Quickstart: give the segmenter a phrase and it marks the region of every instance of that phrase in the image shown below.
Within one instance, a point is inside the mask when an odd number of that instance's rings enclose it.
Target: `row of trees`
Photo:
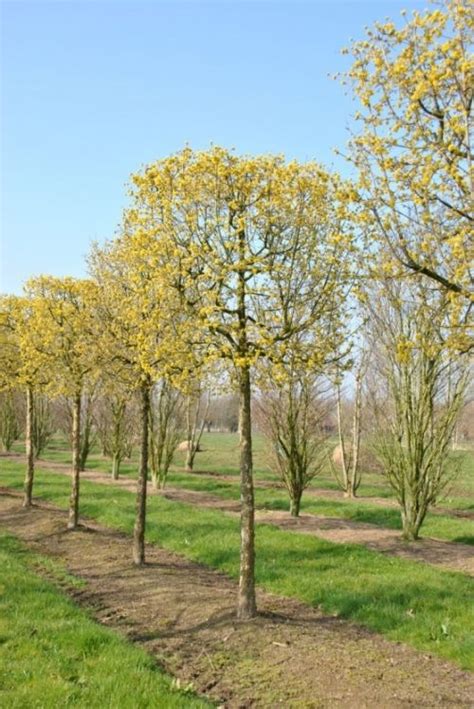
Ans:
[[[354,45],[355,62],[348,76],[361,100],[363,129],[354,140],[350,156],[359,170],[360,182],[350,183],[314,163],[287,162],[280,156],[242,157],[218,147],[200,153],[186,149],[150,165],[132,177],[130,201],[118,236],[103,247],[95,246],[89,258],[90,279],[82,281],[42,277],[29,281],[23,298],[4,298],[1,310],[1,369],[5,387],[24,387],[26,394],[27,498],[31,500],[34,460],[32,433],[35,393],[43,390],[67,396],[72,403],[72,484],[68,527],[78,526],[82,397],[98,377],[110,396],[138,394],[140,461],[133,549],[134,563],[143,564],[147,484],[150,462],[167,452],[148,444],[153,395],[166,397],[169,385],[187,395],[215,366],[227,372],[239,400],[241,498],[241,532],[238,616],[247,619],[255,614],[254,564],[255,560],[252,437],[252,386],[269,393],[264,402],[276,401],[269,419],[278,443],[274,453],[289,482],[307,475],[313,448],[308,432],[316,427],[305,407],[322,375],[339,379],[350,365],[353,336],[365,342],[375,363],[374,391],[386,397],[378,412],[385,432],[378,449],[403,511],[405,537],[415,538],[426,510],[440,491],[450,441],[466,382],[472,288],[472,149],[470,144],[473,66],[465,45],[473,26],[468,4],[460,0],[422,16],[416,14],[402,31],[389,24],[377,26],[369,41]],[[355,430],[344,474],[354,473],[359,433]]]

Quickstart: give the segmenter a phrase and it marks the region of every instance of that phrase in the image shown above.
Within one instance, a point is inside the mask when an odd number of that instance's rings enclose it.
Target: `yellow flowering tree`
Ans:
[[[360,178],[360,195],[366,208],[365,215],[375,233],[387,247],[384,253],[385,267],[392,273],[401,268],[427,277],[448,291],[453,323],[461,326],[457,334],[459,348],[468,347],[467,336],[463,336],[466,312],[473,300],[473,267],[474,249],[473,230],[474,170],[473,166],[474,16],[471,0],[448,0],[423,13],[415,12],[400,27],[391,22],[376,24],[368,30],[366,39],[353,44],[350,50],[355,61],[343,81],[350,85],[360,105],[348,157],[358,169]]]
[[[105,382],[114,378],[122,390],[138,392],[140,415],[140,457],[133,542],[133,560],[136,565],[143,565],[145,561],[145,535],[147,483],[149,468],[149,429],[151,409],[151,397],[153,385],[162,378],[179,373],[180,351],[176,328],[169,325],[172,297],[165,291],[161,274],[163,269],[163,256],[158,248],[151,248],[147,235],[140,232],[133,233],[126,227],[123,235],[101,248],[95,247],[90,257],[91,271],[99,293],[96,315],[98,327],[97,338],[98,358]]]
[[[187,320],[184,338],[206,348],[208,361],[225,360],[233,367],[240,401],[241,542],[238,617],[247,619],[256,613],[254,582],[254,505],[251,420],[251,373],[257,359],[276,356],[294,336],[300,335],[328,310],[334,311],[334,295],[347,275],[347,253],[352,243],[347,226],[346,187],[315,163],[286,162],[281,156],[240,157],[222,148],[215,147],[206,152],[194,152],[188,148],[170,157],[152,164],[133,177],[132,204],[127,214],[128,228],[167,249],[165,274],[170,288],[179,295]]]
[[[3,296],[0,300],[0,390],[10,390],[16,388],[25,389],[25,451],[27,460],[24,484],[23,507],[32,506],[32,500],[35,466],[34,426],[35,422],[35,394],[46,386],[49,374],[48,361],[41,350],[36,321],[38,303],[35,299],[15,296]]]
[[[68,529],[77,529],[79,516],[80,468],[81,399],[87,379],[95,375],[94,344],[94,310],[96,291],[95,285],[91,281],[68,278],[59,278],[47,276],[41,276],[29,280],[26,285],[26,292],[34,306],[34,318],[31,324],[31,330],[35,335],[31,350],[35,357],[39,352],[46,363],[50,373],[47,388],[52,394],[64,394],[72,399],[72,481],[68,520]]]

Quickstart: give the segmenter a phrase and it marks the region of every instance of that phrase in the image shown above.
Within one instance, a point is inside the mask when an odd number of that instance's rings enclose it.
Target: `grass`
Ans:
[[[335,544],[313,537],[288,532],[266,525],[257,525],[257,583],[262,587],[281,595],[297,598],[314,606],[320,606],[327,612],[357,621],[393,640],[406,642],[417,648],[454,660],[463,667],[474,669],[474,591],[472,579],[462,574],[445,571],[424,564],[386,556],[366,549],[359,545]],[[237,577],[239,561],[239,521],[217,511],[200,509],[154,496],[149,499],[147,533],[147,540]],[[83,480],[82,489],[81,513],[108,526],[131,534],[134,518],[134,495],[123,490]],[[65,508],[68,502],[69,480],[65,475],[51,474],[42,470],[38,473],[35,494]],[[2,461],[1,483],[17,489],[22,487],[23,466],[11,461]]]
[[[352,500],[316,499],[303,495],[301,511],[327,517],[344,519],[356,522],[367,523],[396,530],[402,530],[400,511],[396,508],[385,507],[361,500]],[[422,536],[432,537],[454,542],[459,541],[474,545],[474,525],[473,520],[428,513],[422,529]],[[237,481],[233,483],[180,472],[169,475],[169,484],[175,487],[202,492],[211,493],[223,499],[239,500],[239,487]],[[288,510],[290,501],[285,490],[255,488],[255,500],[258,508],[274,510]]]
[[[0,706],[13,708],[42,707],[129,708],[157,706],[166,707],[204,707],[210,705],[193,696],[173,689],[171,678],[165,675],[146,653],[128,643],[112,631],[104,628],[93,621],[54,585],[37,574],[37,569],[43,569],[64,584],[76,586],[82,583],[68,574],[57,563],[26,550],[17,540],[8,535],[0,534],[0,585],[2,592],[0,602]]]
[[[217,472],[235,476],[235,484],[210,477],[185,474],[178,466],[184,466],[184,454],[178,452],[169,477],[169,484],[180,488],[211,493],[225,499],[239,499],[238,478],[238,434],[212,433],[203,435],[202,443],[203,451],[197,455],[197,468],[204,473]],[[301,510],[312,514],[370,524],[396,530],[402,529],[399,509],[372,503],[369,497],[393,498],[393,493],[382,476],[372,473],[364,476],[357,500],[312,499],[304,494]],[[474,545],[474,522],[466,518],[428,513],[422,528],[421,535],[447,541],[458,542]],[[457,451],[452,454],[457,462],[459,471],[457,479],[448,490],[448,497],[440,502],[440,506],[455,510],[470,511],[474,509],[473,497],[457,497],[457,492],[474,492],[474,458],[470,451]],[[264,437],[257,434],[254,438],[255,479],[276,482],[277,478],[268,468]],[[260,489],[256,488],[256,503],[259,508],[286,510],[289,504],[286,492],[275,489]],[[65,439],[57,436],[45,452],[44,459],[69,464],[71,455]],[[110,462],[102,457],[98,448],[94,447],[85,467],[106,473],[110,472]],[[312,487],[321,490],[339,490],[338,486],[330,475],[324,474],[312,481]],[[137,463],[135,453],[131,461],[124,461],[121,470],[122,475],[136,477]],[[19,452],[22,448],[17,444],[16,448]]]

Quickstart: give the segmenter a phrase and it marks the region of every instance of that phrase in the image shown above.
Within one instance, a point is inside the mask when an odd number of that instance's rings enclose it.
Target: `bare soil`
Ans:
[[[199,693],[227,708],[268,707],[310,708],[327,707],[473,707],[474,676],[457,668],[450,663],[387,640],[356,625],[322,613],[301,603],[262,592],[258,593],[259,616],[251,622],[240,623],[235,620],[236,583],[224,575],[152,545],[147,545],[147,566],[138,569],[130,563],[130,538],[90,522],[75,532],[66,531],[66,513],[42,502],[27,511],[20,507],[21,495],[2,489],[0,499],[0,524],[25,542],[31,548],[62,561],[69,572],[83,579],[87,584],[83,589],[63,588],[100,622],[117,630],[149,651],[166,670]]]
[[[293,518],[287,512],[279,511],[256,510],[256,521],[273,525],[285,530],[313,535],[331,542],[360,544],[374,551],[436,566],[449,570],[463,573],[474,576],[474,546],[456,542],[449,542],[426,537],[413,542],[405,542],[398,531],[366,523],[302,513],[298,518]],[[149,494],[158,494],[170,500],[218,510],[237,515],[240,511],[240,502],[223,499],[210,493],[167,487],[163,490],[155,490],[150,484],[148,490]],[[136,492],[136,482],[127,476],[114,480],[108,475],[99,471],[88,470],[81,473],[81,478],[103,484],[114,485],[131,492]],[[45,461],[37,461],[36,466],[63,473],[70,471],[70,467],[64,464]]]

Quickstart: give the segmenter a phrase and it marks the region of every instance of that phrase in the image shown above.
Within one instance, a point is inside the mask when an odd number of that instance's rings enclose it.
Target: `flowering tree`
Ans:
[[[360,178],[360,195],[366,208],[365,214],[375,233],[388,248],[385,252],[385,267],[393,273],[397,266],[429,278],[447,291],[456,344],[462,349],[470,345],[466,323],[472,303],[474,279],[473,272],[474,242],[472,238],[474,215],[473,123],[474,61],[472,50],[474,39],[474,14],[469,0],[449,0],[423,14],[416,12],[400,28],[391,22],[379,23],[369,30],[366,40],[356,42],[350,49],[355,61],[345,76],[361,106],[356,118],[359,125],[351,142],[349,158],[358,169]]]
[[[35,393],[46,386],[50,373],[47,358],[41,348],[37,319],[39,303],[36,299],[12,296],[3,296],[0,301],[0,390],[10,390],[16,387],[24,389],[26,398],[25,415],[25,450],[27,462],[24,484],[23,507],[32,506],[32,500],[35,466]]]
[[[76,529],[78,525],[79,507],[81,458],[80,451],[81,412],[81,399],[87,378],[94,376],[95,370],[94,347],[94,309],[96,289],[92,281],[41,276],[30,280],[25,288],[34,306],[34,320],[31,324],[31,330],[36,335],[31,350],[36,354],[40,353],[49,368],[48,390],[56,394],[64,394],[72,399],[72,483],[69,507],[68,529]]]
[[[189,149],[153,164],[133,177],[132,204],[127,216],[129,228],[148,237],[150,244],[164,244],[167,251],[166,275],[169,286],[180,296],[183,311],[187,312],[186,340],[205,345],[208,361],[225,360],[233,368],[240,401],[241,542],[238,614],[241,619],[251,617],[256,613],[254,582],[254,505],[251,421],[251,373],[257,359],[283,355],[287,343],[329,312],[338,317],[334,307],[336,290],[340,292],[348,270],[346,256],[351,244],[351,235],[347,230],[346,187],[316,164],[287,163],[282,157],[240,157],[216,146],[209,151],[196,153]],[[308,352],[308,366],[314,365]]]
[[[170,326],[173,297],[165,292],[162,273],[164,266],[163,256],[157,248],[151,249],[147,235],[140,232],[133,233],[125,226],[124,235],[100,249],[95,247],[90,258],[91,270],[100,295],[98,299],[96,314],[99,327],[97,335],[98,361],[103,371],[120,383],[120,388],[138,393],[140,414],[140,457],[133,543],[133,560],[136,565],[143,565],[145,561],[145,535],[147,484],[149,465],[149,431],[152,387],[156,382],[179,371],[180,356],[176,336],[176,329]]]

